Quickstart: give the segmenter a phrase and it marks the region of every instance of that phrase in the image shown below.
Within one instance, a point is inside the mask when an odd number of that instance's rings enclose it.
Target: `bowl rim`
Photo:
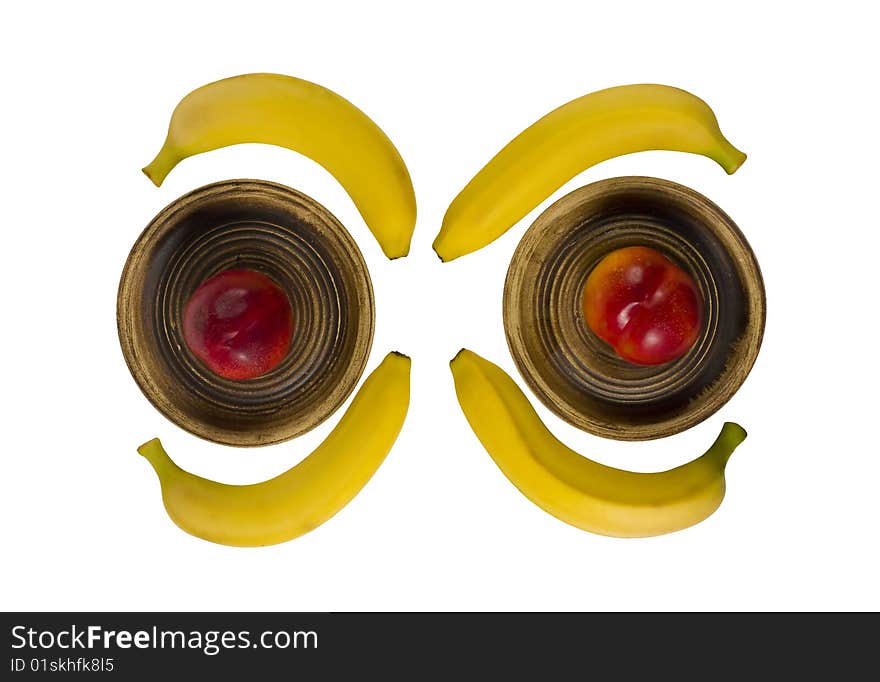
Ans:
[[[715,413],[734,396],[755,364],[762,343],[766,321],[766,294],[763,279],[757,259],[743,232],[719,206],[694,189],[669,180],[647,176],[618,176],[597,181],[573,190],[559,199],[542,212],[525,232],[513,253],[505,278],[502,305],[503,324],[509,352],[521,376],[541,402],[552,412],[568,423],[589,433],[614,440],[631,441],[651,440],[680,433],[700,423]],[[677,203],[689,204],[713,215],[716,220],[706,226],[718,237],[735,264],[745,291],[744,301],[747,319],[743,333],[729,354],[725,367],[711,385],[675,414],[652,422],[625,424],[582,411],[559,395],[545,378],[526,350],[522,336],[513,329],[519,316],[520,296],[524,281],[522,269],[539,243],[545,242],[545,234],[556,220],[569,218],[572,213],[582,211],[585,206],[616,193],[646,189],[675,198]],[[731,254],[726,247],[725,237],[737,244],[738,254]],[[566,232],[579,228],[580,223]]]
[[[366,368],[375,332],[375,300],[371,277],[362,253],[354,238],[345,227],[328,209],[311,197],[289,186],[261,179],[229,179],[203,185],[176,198],[159,211],[149,222],[135,241],[126,259],[119,281],[116,311],[118,337],[125,362],[139,389],[147,399],[164,417],[190,434],[215,443],[239,447],[258,447],[281,443],[308,432],[331,417],[344,403],[356,387]],[[247,192],[259,196],[267,193],[296,205],[321,221],[322,226],[332,231],[344,246],[347,255],[355,265],[356,299],[361,306],[351,360],[344,369],[340,378],[320,403],[328,409],[311,411],[278,425],[249,430],[227,429],[199,418],[177,406],[159,387],[142,355],[137,322],[142,294],[138,287],[142,280],[138,273],[145,270],[161,238],[179,225],[175,217],[199,202],[209,201],[231,192]]]

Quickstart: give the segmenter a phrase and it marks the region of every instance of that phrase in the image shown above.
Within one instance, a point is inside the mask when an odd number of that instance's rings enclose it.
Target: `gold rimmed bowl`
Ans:
[[[504,325],[510,351],[522,376],[543,403],[564,420],[590,433],[619,440],[648,440],[678,433],[704,420],[725,404],[741,385],[755,362],[762,340],[766,314],[765,292],[758,263],[742,232],[718,206],[694,190],[669,181],[646,177],[621,177],[600,181],[571,192],[548,208],[526,232],[514,254],[506,277],[503,303]],[[583,316],[582,297],[588,273],[611,251],[630,246],[646,246],[657,250],[689,273],[698,286],[703,303],[703,318],[699,338],[681,358],[659,366],[634,365],[622,359],[589,329]]]
[[[372,342],[374,327],[374,301],[371,281],[362,254],[346,229],[331,213],[308,196],[280,184],[256,180],[233,180],[207,185],[175,200],[151,221],[132,248],[121,277],[117,306],[118,333],[126,362],[139,387],[152,404],[175,424],[202,438],[229,445],[258,446],[281,442],[306,432],[328,418],[352,392],[364,370]],[[265,274],[286,292],[294,316],[294,336],[284,360],[268,373],[250,380],[229,380],[214,373],[191,352],[183,339],[182,320],[185,303],[201,283],[220,272],[236,268],[250,269]]]

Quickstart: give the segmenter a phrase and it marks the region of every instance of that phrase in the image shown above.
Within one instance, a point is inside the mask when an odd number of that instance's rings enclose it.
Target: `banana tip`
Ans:
[[[441,262],[445,263],[455,259],[456,256],[449,257],[445,256],[441,253],[442,249],[440,245],[440,238],[439,234],[432,244],[432,249],[435,253]]]
[[[460,357],[463,354],[468,352],[468,349],[463,347],[456,354],[450,361],[450,366],[452,366]]]
[[[409,254],[411,244],[408,240],[405,244],[399,243],[396,245],[380,244],[384,254],[390,260],[396,260],[407,257]]]

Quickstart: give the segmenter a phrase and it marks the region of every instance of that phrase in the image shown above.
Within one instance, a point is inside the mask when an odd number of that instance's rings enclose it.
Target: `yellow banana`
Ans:
[[[720,131],[715,115],[706,103],[686,91],[668,86],[646,84],[619,86],[592,93],[571,101],[546,115],[513,139],[470,181],[449,206],[433,248],[444,262],[480,249],[498,238],[566,182],[582,171],[604,160],[639,151],[664,150],[688,152],[704,155],[716,161],[730,174],[737,170],[747,157],[727,141]]]
[[[530,500],[554,516],[576,527],[599,534],[620,537],[644,537],[672,532],[698,523],[713,513],[721,503],[725,490],[724,470],[729,457],[746,436],[746,432],[735,423],[725,423],[718,438],[705,454],[682,466],[660,473],[637,473],[612,468],[587,459],[558,441],[545,426],[522,391],[502,369],[469,350],[464,349],[450,362],[458,400],[471,427],[487,451],[508,479]]]
[[[151,464],[159,477],[165,508],[172,520],[183,530],[195,536],[220,544],[236,546],[260,546],[280,543],[302,535],[324,523],[354,498],[382,463],[401,430],[408,409],[410,388],[410,358],[392,352],[365,381],[342,418],[323,443],[298,465],[272,479],[252,485],[227,485],[196,476],[181,469],[168,457],[157,438],[146,443],[137,449]]]
[[[347,191],[387,256],[391,259],[407,255],[416,219],[415,197],[409,173],[398,151],[380,128],[358,108],[337,94],[317,84],[285,75],[257,73],[231,77],[202,86],[184,97],[173,112],[166,140],[158,155],[143,171],[158,187],[178,162],[193,155],[240,143],[265,143],[285,147],[303,154],[320,164],[334,176]]]

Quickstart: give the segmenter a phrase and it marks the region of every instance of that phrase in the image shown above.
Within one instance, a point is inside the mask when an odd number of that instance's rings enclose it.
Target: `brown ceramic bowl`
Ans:
[[[153,219],[136,242],[124,267],[118,294],[117,321],[122,350],[134,379],[150,402],[171,421],[195,435],[220,443],[239,446],[258,446],[284,441],[310,430],[331,415],[351,393],[364,369],[372,342],[374,326],[374,302],[371,281],[363,257],[352,237],[333,215],[312,199],[284,185],[254,180],[232,180],[204,186],[172,202]],[[204,280],[229,268],[249,268],[266,274],[286,291],[292,307],[295,327],[291,348],[281,364],[263,376],[245,381],[227,380],[213,373],[191,353],[182,337],[182,312],[187,299]]]
[[[518,369],[542,402],[564,420],[591,433],[620,440],[646,440],[678,433],[706,419],[730,399],[748,375],[759,351],[765,323],[765,291],[757,261],[743,234],[722,210],[698,192],[669,181],[645,177],[620,177],[597,182],[572,192],[548,208],[527,231],[514,253],[505,282],[503,309],[508,344]],[[637,366],[621,359],[587,327],[582,309],[583,288],[590,271],[610,251],[635,244],[657,249],[690,273],[699,287],[704,304],[704,320],[699,338],[685,356],[659,366]]]

